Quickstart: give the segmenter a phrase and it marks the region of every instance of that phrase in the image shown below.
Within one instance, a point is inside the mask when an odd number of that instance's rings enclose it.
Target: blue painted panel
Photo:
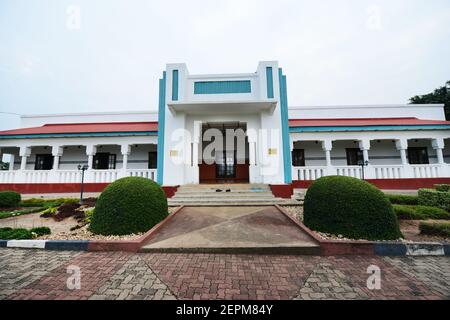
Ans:
[[[202,81],[194,83],[194,94],[219,94],[240,93],[251,93],[251,80],[243,80],[241,81]]]
[[[173,70],[172,77],[172,100],[174,101],[178,101],[178,70]]]
[[[291,161],[290,144],[288,116],[287,86],[286,80],[286,76],[282,75],[282,70],[283,69],[279,68],[280,97],[280,104],[282,131],[283,155],[284,179],[286,184],[290,184],[292,182]]]
[[[272,67],[266,67],[266,71],[267,87],[267,98],[271,99],[274,98],[273,81],[273,76]]]
[[[157,182],[161,185],[163,184],[164,154],[164,144],[165,122],[165,113],[166,105],[165,101],[166,91],[166,72],[163,72],[163,78],[159,80],[159,95],[158,118],[158,134],[157,157]]]
[[[45,249],[50,250],[66,250],[87,251],[89,243],[89,241],[83,240],[48,240],[45,244]]]
[[[403,244],[391,243],[374,243],[374,252],[376,255],[385,256],[402,256],[406,255],[407,250],[405,245]]]
[[[330,132],[355,131],[397,131],[420,130],[450,130],[450,125],[407,125],[401,126],[389,125],[381,125],[379,126],[322,126],[300,127],[292,127],[288,130],[291,132]]]

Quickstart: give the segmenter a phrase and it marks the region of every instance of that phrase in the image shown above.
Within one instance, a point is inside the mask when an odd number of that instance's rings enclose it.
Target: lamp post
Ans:
[[[89,168],[88,165],[78,165],[78,170],[81,170],[81,178],[80,195],[80,205],[83,204],[83,200],[84,182],[84,175],[85,171]]]
[[[365,166],[368,166],[369,162],[370,161],[365,160],[367,161],[359,160],[358,163],[359,166],[360,164],[362,171],[362,180],[365,180],[365,174],[364,170]]]

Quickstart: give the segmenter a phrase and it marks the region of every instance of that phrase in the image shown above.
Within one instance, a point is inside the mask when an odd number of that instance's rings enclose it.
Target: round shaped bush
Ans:
[[[305,196],[304,205],[304,221],[305,225],[317,231],[339,235],[353,239],[382,240],[391,240],[400,238],[401,236],[397,219],[395,215],[391,204],[385,195],[377,188],[365,181],[350,177],[336,176],[328,176],[316,180],[309,188]]]
[[[21,200],[21,194],[13,191],[1,191],[0,194],[0,207],[9,208],[14,207],[18,207],[19,204]]]
[[[167,199],[163,190],[158,184],[148,179],[140,177],[128,177],[117,180],[108,186],[98,198],[92,218],[90,229],[93,233],[107,235],[123,235],[135,233],[144,232],[148,230],[161,221],[168,215],[168,210]]]

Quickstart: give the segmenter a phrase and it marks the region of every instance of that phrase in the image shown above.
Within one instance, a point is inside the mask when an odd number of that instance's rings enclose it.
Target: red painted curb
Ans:
[[[169,221],[172,220],[175,215],[185,207],[181,206],[169,215],[162,221],[149,230],[143,235],[139,238],[135,240],[121,241],[122,240],[110,241],[105,241],[97,240],[89,241],[87,251],[117,251],[138,252],[144,243],[145,243],[154,236],[158,230]]]
[[[280,206],[276,204],[275,207],[302,230],[310,236],[319,243],[321,250],[321,255],[327,256],[334,255],[374,255],[374,243],[369,241],[347,241],[345,240],[341,241],[337,241],[325,240],[320,237],[313,231],[307,227],[302,223],[293,218]]]

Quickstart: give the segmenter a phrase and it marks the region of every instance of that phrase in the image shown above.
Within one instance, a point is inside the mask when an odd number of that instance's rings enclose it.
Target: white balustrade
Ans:
[[[373,168],[375,172],[375,179],[390,179],[403,178],[403,174],[402,169],[403,171],[403,166],[401,165],[375,165],[377,166],[373,166]]]
[[[156,181],[156,169],[127,169],[127,176],[132,176],[143,177],[151,180]]]
[[[91,177],[90,181],[86,181],[86,182],[99,183],[109,183],[114,181],[117,180],[119,170],[91,170],[90,173]]]
[[[25,171],[20,171],[23,173],[24,179],[26,183],[48,183],[50,172],[50,170],[23,170]]]
[[[412,171],[413,169],[414,178],[435,178],[440,176],[439,171],[441,167],[441,165],[432,165],[426,164],[428,165],[411,165]]]
[[[54,173],[57,175],[57,179],[58,183],[80,183],[81,181],[81,174],[80,170],[58,170]]]
[[[345,176],[357,178],[361,178],[362,176],[361,171],[361,167],[359,166],[336,166],[336,174],[340,176]]]
[[[14,183],[15,181],[15,171],[3,170],[1,171],[0,172],[0,183]]]
[[[296,180],[315,180],[327,175],[327,167],[323,166],[319,166],[315,167],[308,166],[306,167],[293,167],[293,179]]]

